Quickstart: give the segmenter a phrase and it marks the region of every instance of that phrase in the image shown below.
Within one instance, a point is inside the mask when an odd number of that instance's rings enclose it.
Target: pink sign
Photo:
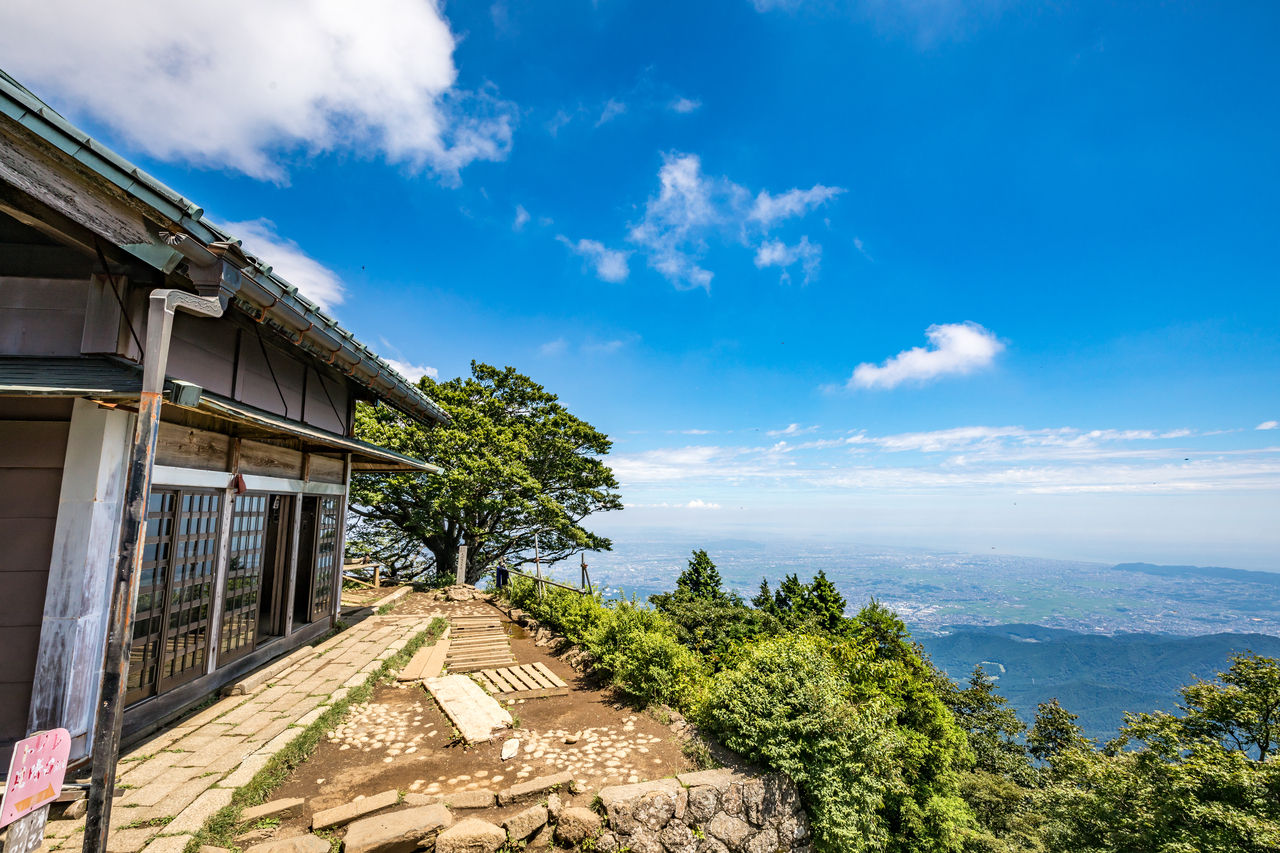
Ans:
[[[66,729],[60,728],[35,734],[15,744],[4,795],[3,806],[0,810],[0,827],[6,826],[21,817],[54,801],[60,793],[67,768],[71,737]]]

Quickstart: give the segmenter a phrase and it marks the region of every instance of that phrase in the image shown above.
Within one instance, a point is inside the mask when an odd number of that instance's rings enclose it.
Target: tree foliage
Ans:
[[[622,509],[614,475],[601,459],[612,448],[608,437],[566,410],[555,395],[510,367],[500,369],[472,361],[471,376],[439,382],[424,376],[418,387],[450,415],[452,423],[426,428],[387,407],[358,406],[355,431],[359,438],[442,467],[442,474],[358,475],[352,479],[351,511],[360,520],[351,538],[355,549],[363,548],[390,563],[391,567],[446,578],[453,577],[461,544],[468,545],[466,578],[474,584],[497,562],[521,562],[533,556],[536,534],[543,562],[551,564],[581,550],[609,550],[610,541],[583,528],[582,521],[594,512]]]
[[[1049,850],[1095,853],[1137,853],[1144,850],[1165,853],[1257,853],[1280,850],[1280,765],[1267,755],[1275,687],[1280,679],[1280,665],[1272,659],[1246,654],[1233,656],[1230,668],[1215,682],[1197,681],[1183,688],[1183,716],[1160,712],[1129,715],[1119,737],[1098,751],[1080,739],[1051,734],[1061,730],[1061,713],[1041,742],[1052,746],[1053,783],[1045,787],[1041,800],[1046,819],[1046,839]]]

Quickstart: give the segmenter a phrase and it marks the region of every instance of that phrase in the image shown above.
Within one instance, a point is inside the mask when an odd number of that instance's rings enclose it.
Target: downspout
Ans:
[[[84,853],[106,853],[125,701],[134,611],[142,562],[147,507],[158,434],[168,353],[175,309],[212,318],[221,317],[227,305],[227,297],[220,285],[224,264],[213,257],[213,263],[200,269],[200,292],[216,291],[210,296],[198,296],[179,290],[159,289],[150,293],[143,380],[129,467],[117,569],[108,618],[108,638],[93,736],[92,767],[83,847]],[[192,259],[193,274],[199,261]]]

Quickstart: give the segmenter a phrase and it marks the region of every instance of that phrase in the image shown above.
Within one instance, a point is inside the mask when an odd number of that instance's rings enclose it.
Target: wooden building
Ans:
[[[447,419],[437,406],[257,258],[246,254],[235,239],[204,220],[201,209],[80,132],[10,77],[0,72],[0,649],[0,767],[7,767],[11,744],[32,731],[64,725],[73,735],[72,762],[88,757],[103,676],[112,598],[127,520],[126,493],[139,454],[135,441],[147,367],[163,366],[159,416],[140,536],[123,727],[125,739],[151,730],[243,674],[331,629],[339,609],[346,495],[352,473],[436,469],[352,437],[356,401],[392,406],[425,424]]]

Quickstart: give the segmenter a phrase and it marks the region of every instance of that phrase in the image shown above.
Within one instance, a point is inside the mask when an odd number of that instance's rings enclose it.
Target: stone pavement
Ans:
[[[444,612],[440,609],[414,608],[428,612],[372,616],[315,647],[316,654],[279,673],[246,694],[229,696],[134,748],[119,760],[117,786],[126,790],[113,804],[107,853],[180,853],[208,818],[230,803],[234,790],[248,783],[268,761],[324,713],[329,704],[339,701]],[[43,851],[78,850],[83,842],[84,818],[49,822]]]

